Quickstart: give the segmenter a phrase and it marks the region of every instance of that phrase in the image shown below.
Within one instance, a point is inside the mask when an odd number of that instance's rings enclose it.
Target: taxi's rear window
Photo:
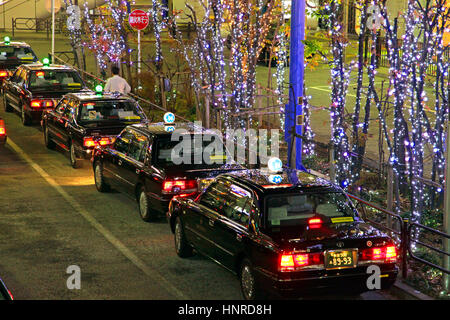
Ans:
[[[309,218],[315,217],[319,217],[326,223],[338,218],[347,217],[354,217],[355,213],[352,208],[347,198],[343,193],[337,192],[324,192],[321,193],[278,194],[269,196],[266,200],[266,214],[269,227],[280,227],[301,226],[307,224]]]
[[[0,61],[5,60],[18,60],[29,61],[27,60],[33,61],[37,61],[37,58],[33,52],[29,47],[24,47],[4,46],[0,46]]]
[[[103,101],[81,102],[80,107],[79,116],[78,120],[84,123],[109,121],[132,122],[139,122],[145,119],[144,115],[135,103],[130,101],[109,100],[107,101]]]
[[[212,167],[219,167],[224,165],[227,161],[227,154],[225,146],[220,138],[210,134],[204,134],[203,137],[197,137],[198,141],[201,141],[198,146],[194,140],[194,134],[187,135],[178,141],[172,141],[170,136],[166,137],[162,137],[158,139],[156,147],[156,164],[162,167],[187,166],[193,169],[198,169]],[[189,142],[185,145],[183,145],[184,142]],[[202,134],[197,135],[202,136]]]
[[[56,70],[51,70],[46,69],[40,70],[32,71],[30,75],[29,84],[30,89],[40,89],[44,90],[53,89],[67,89],[80,90],[83,86],[83,82],[81,78],[77,72],[72,71]]]

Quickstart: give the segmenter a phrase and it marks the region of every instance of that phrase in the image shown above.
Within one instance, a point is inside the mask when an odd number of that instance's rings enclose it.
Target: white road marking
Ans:
[[[156,282],[163,285],[172,294],[179,299],[184,300],[190,299],[187,296],[174,286],[165,278],[155,270],[150,268],[108,230],[102,225],[70,195],[48,174],[36,163],[16,144],[8,137],[7,144],[21,157],[49,184],[83,217],[120,252],[127,258],[146,275],[151,278]]]

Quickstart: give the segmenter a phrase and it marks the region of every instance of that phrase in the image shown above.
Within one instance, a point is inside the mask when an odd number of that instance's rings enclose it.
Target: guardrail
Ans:
[[[450,253],[444,251],[413,237],[412,232],[413,229],[421,229],[443,238],[450,239],[450,235],[435,229],[416,223],[410,222],[399,215],[351,194],[346,194],[352,199],[356,201],[361,207],[362,218],[379,229],[386,230],[395,236],[393,237],[400,249],[401,267],[402,277],[407,279],[408,271],[408,258],[437,269],[447,274],[450,274],[450,270],[419,257],[414,253],[413,244],[417,244],[425,247],[432,251],[443,255],[450,256]],[[371,218],[368,213],[366,207],[376,211],[384,215],[388,218],[386,223],[382,223],[381,221]],[[392,218],[397,221],[396,228],[392,227]]]

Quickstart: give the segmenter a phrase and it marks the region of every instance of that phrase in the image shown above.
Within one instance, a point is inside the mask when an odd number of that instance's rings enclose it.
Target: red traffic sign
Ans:
[[[142,30],[146,28],[148,26],[149,22],[149,18],[148,13],[142,10],[135,10],[130,13],[129,18],[128,20],[131,27],[138,30]]]

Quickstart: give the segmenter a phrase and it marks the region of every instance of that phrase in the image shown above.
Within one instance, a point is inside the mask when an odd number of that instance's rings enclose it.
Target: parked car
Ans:
[[[52,149],[57,145],[69,152],[70,163],[75,169],[79,164],[81,159],[91,159],[93,150],[97,145],[106,146],[111,144],[115,141],[116,137],[127,125],[135,123],[147,122],[147,118],[144,112],[137,102],[130,97],[117,94],[107,93],[101,94],[90,91],[89,92],[71,93],[65,95],[60,101],[55,109],[50,109],[44,112],[42,119],[42,124],[44,136],[44,141],[47,148]]]
[[[220,175],[195,199],[176,197],[171,201],[167,215],[174,236],[176,253],[183,258],[191,256],[194,250],[210,258],[239,276],[243,298],[252,300],[273,296],[295,298],[319,289],[334,290],[339,293],[351,288],[353,292],[367,291],[366,281],[370,275],[367,271],[368,266],[375,265],[380,268],[382,289],[389,288],[394,282],[398,273],[397,260],[397,249],[392,239],[385,234],[364,222],[343,190],[309,173],[292,170],[285,170],[273,179],[273,175],[262,170],[245,170],[235,173]]]
[[[0,87],[4,80],[13,74],[13,73],[18,66],[25,64],[33,63],[38,61],[37,57],[30,46],[26,43],[22,42],[11,42],[9,37],[5,37],[3,42],[0,42]]]
[[[231,163],[224,163],[227,156],[222,141],[223,151],[209,155],[211,160],[206,162],[201,149],[217,136],[215,134],[206,130],[196,130],[194,125],[186,123],[176,123],[176,129],[185,129],[184,139],[198,139],[203,141],[202,146],[199,150],[194,150],[194,146],[187,152],[189,157],[194,157],[194,152],[202,156],[198,164],[194,161],[188,163],[176,164],[170,155],[179,142],[171,139],[171,132],[166,131],[166,126],[162,123],[130,125],[120,134],[112,145],[96,147],[92,161],[96,186],[99,192],[108,191],[111,187],[126,193],[138,202],[140,215],[144,221],[150,221],[160,216],[165,216],[170,201],[174,195],[185,197],[195,197],[216,175],[234,170],[243,169],[240,165]]]
[[[14,299],[13,296],[4,283],[0,277],[0,300],[12,300]]]
[[[7,140],[7,136],[5,123],[4,121],[0,116],[0,148],[3,147]]]
[[[3,88],[3,97],[5,111],[10,112],[14,109],[20,113],[23,125],[30,125],[34,121],[40,121],[44,110],[49,109],[53,109],[62,96],[67,93],[84,91],[88,90],[85,84],[76,70],[68,66],[56,65],[49,65],[38,63],[19,66],[13,75],[4,81]]]

